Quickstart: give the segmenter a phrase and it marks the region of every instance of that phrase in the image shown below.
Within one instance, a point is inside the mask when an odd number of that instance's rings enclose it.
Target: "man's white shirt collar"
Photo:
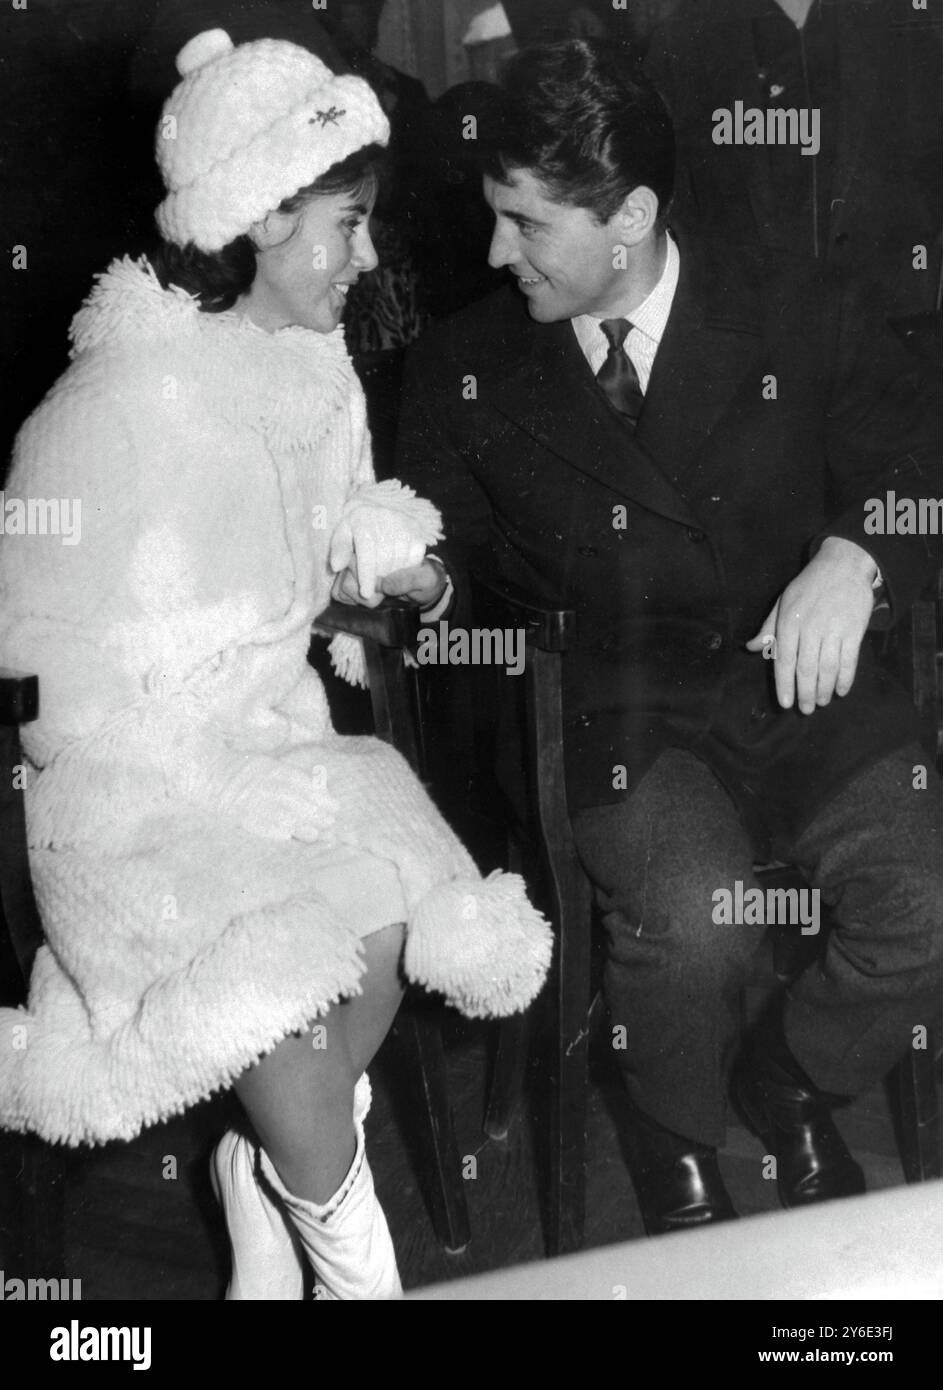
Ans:
[[[626,340],[625,347],[638,373],[642,390],[647,389],[648,380],[657,350],[665,331],[678,284],[680,265],[680,258],[677,245],[669,233],[666,237],[666,262],[660,278],[646,299],[629,315],[612,315],[631,319],[632,330]],[[591,315],[580,315],[571,320],[579,345],[594,372],[598,371],[609,350],[609,344],[600,327],[601,318]]]

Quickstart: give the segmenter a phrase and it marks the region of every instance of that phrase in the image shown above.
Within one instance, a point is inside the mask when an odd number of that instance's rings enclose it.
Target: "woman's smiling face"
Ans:
[[[256,248],[256,276],[248,292],[239,301],[241,309],[257,326],[271,332],[292,325],[330,334],[341,321],[350,284],[379,264],[368,226],[375,199],[375,188],[362,190],[314,196],[297,212],[272,212],[251,231]]]

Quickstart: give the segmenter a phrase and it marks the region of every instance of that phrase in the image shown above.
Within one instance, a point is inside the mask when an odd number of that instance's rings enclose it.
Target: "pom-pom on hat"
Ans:
[[[286,41],[265,39],[234,46],[224,29],[212,29],[196,35],[179,53],[176,62],[182,79],[165,104],[156,139],[156,157],[169,194],[156,211],[157,224],[165,240],[183,246],[190,242],[206,252],[218,251],[291,196],[367,144],[389,142],[389,124],[370,86],[362,78],[335,74],[308,50]]]

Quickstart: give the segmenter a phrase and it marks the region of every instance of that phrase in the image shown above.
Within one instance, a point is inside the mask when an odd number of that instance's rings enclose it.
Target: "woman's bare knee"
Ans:
[[[404,991],[399,968],[405,934],[404,924],[394,924],[364,939],[362,993],[335,1006],[312,1022],[303,1033],[287,1037],[235,1081],[234,1088],[262,1144],[287,1187],[298,1195],[316,1201],[326,1201],[345,1176],[354,1151],[353,1102],[355,1084],[389,1030]]]
[[[405,988],[400,966],[406,925],[399,923],[390,925],[364,939],[363,948],[365,967],[362,993],[347,1000],[342,1007],[347,1034],[347,1042],[354,1067],[358,1074],[367,1068],[391,1027],[402,999]]]

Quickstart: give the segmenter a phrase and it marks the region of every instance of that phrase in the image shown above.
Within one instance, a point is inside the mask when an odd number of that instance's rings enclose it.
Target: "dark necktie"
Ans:
[[[607,355],[596,375],[596,380],[614,406],[627,420],[631,427],[635,427],[644,402],[644,397],[636,370],[623,346],[632,326],[627,319],[611,319],[600,322],[600,327],[610,345]]]

